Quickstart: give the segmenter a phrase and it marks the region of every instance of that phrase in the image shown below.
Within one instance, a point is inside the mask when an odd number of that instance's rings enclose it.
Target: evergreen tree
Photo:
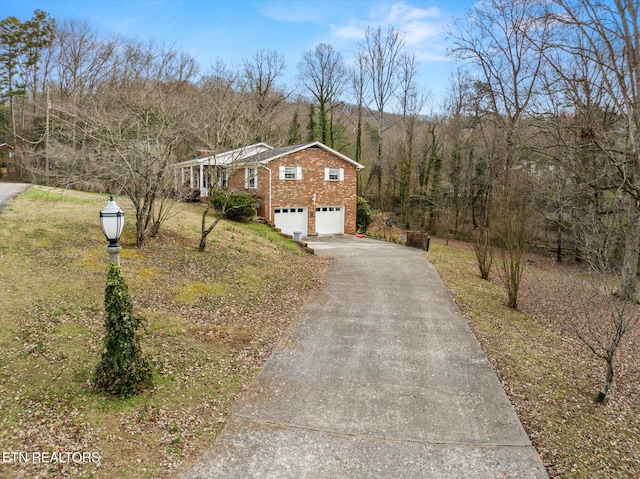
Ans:
[[[307,126],[307,141],[313,142],[317,140],[317,124],[315,116],[315,107],[312,103],[310,106],[308,121]]]
[[[298,111],[296,110],[291,121],[288,131],[288,139],[287,141],[289,145],[295,145],[300,143],[302,139],[302,135],[301,131],[302,127],[299,121]]]
[[[143,358],[140,346],[137,331],[143,324],[143,319],[134,316],[132,311],[133,307],[126,283],[119,265],[111,263],[105,292],[106,326],[105,350],[94,374],[94,384],[97,389],[116,396],[129,397],[152,385],[152,372],[149,363]]]

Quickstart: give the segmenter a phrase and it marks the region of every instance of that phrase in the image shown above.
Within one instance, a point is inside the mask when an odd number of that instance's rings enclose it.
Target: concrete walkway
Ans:
[[[263,368],[256,381],[242,399],[214,445],[183,478],[367,478],[544,478],[548,476],[488,361],[441,280],[421,250],[367,239],[348,236],[310,239],[309,245],[320,255],[337,256],[323,291],[304,309],[301,319],[293,325]]]

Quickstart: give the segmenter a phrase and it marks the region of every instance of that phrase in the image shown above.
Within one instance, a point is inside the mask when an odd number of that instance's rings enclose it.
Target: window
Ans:
[[[344,181],[344,169],[342,168],[325,168],[325,181]]]
[[[302,167],[286,166],[279,166],[279,180],[302,180]]]
[[[250,168],[245,168],[245,188],[250,189],[256,189],[257,187],[258,174],[257,167],[252,167],[254,168],[248,167]]]
[[[228,171],[226,170],[221,170],[219,176],[219,186],[223,188],[227,188],[228,186]]]

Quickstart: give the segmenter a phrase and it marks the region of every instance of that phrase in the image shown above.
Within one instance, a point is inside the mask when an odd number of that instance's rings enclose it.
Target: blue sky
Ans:
[[[127,0],[0,0],[0,18],[15,16],[24,21],[32,16],[34,9],[43,9],[59,22],[69,19],[85,21],[97,32],[103,34],[118,34],[129,38],[152,39],[159,43],[173,44],[179,49],[191,54],[205,70],[219,58],[229,65],[240,66],[244,58],[251,58],[258,49],[277,50],[287,61],[287,70],[281,82],[293,87],[295,82],[296,66],[305,51],[314,49],[321,42],[330,43],[342,54],[347,62],[351,60],[358,43],[363,40],[366,28],[392,25],[405,34],[407,50],[416,54],[421,66],[419,84],[432,91],[434,101],[446,92],[449,75],[456,67],[446,56],[446,38],[443,28],[451,19],[461,16],[474,4],[474,0],[368,0]]]

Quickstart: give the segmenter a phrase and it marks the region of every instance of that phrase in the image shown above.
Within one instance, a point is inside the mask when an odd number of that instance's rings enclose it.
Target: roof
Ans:
[[[287,146],[257,153],[252,156],[245,156],[238,161],[238,163],[245,164],[254,164],[258,163],[263,165],[292,153],[298,152],[311,147],[319,147],[352,164],[358,169],[364,168],[364,165],[357,162],[320,142],[316,141],[302,144]]]
[[[273,150],[273,147],[265,143],[258,143],[249,146],[227,150],[210,155],[187,160],[174,164],[174,167],[182,167],[206,165],[228,165],[239,161],[247,157],[250,157],[265,151]]]

